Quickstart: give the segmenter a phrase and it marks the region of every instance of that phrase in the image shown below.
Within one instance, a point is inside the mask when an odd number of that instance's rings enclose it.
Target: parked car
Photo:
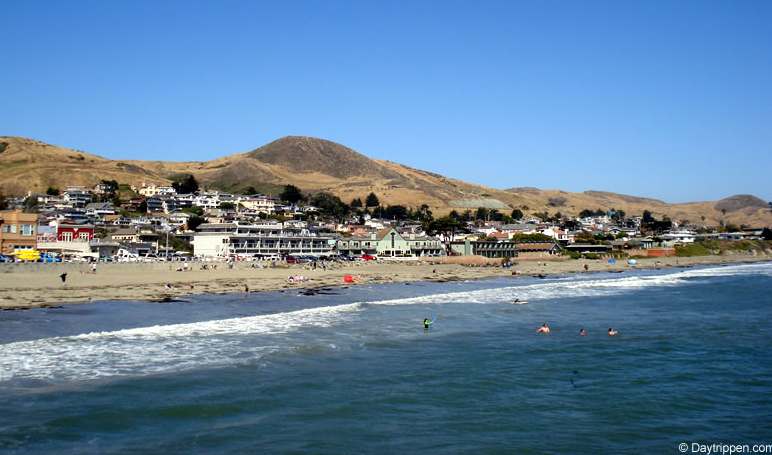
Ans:
[[[55,254],[49,253],[43,253],[40,257],[39,262],[48,263],[58,263],[62,262],[62,260],[61,256]]]
[[[0,263],[10,263],[15,262],[14,257],[1,254],[0,255]]]
[[[286,262],[289,264],[305,263],[310,262],[314,260],[314,258],[308,256],[298,255],[288,255],[286,258]]]
[[[375,260],[377,259],[376,256],[373,256],[368,254],[364,254],[360,257],[364,260],[367,261]]]

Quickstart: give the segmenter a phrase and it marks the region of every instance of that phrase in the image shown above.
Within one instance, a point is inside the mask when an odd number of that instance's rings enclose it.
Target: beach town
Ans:
[[[708,226],[654,217],[651,213],[627,214],[620,210],[585,209],[577,216],[528,212],[518,208],[506,212],[483,207],[461,210],[435,217],[429,207],[382,206],[374,192],[346,203],[329,193],[306,194],[290,184],[278,195],[236,194],[200,189],[193,176],[186,176],[169,186],[147,185],[133,187],[106,180],[92,188],[70,187],[5,200],[0,220],[0,307],[21,308],[67,302],[86,302],[101,299],[154,299],[208,292],[222,293],[399,281],[472,279],[496,276],[542,275],[594,271],[622,271],[632,268],[686,266],[690,264],[769,260],[770,230],[763,226]]]

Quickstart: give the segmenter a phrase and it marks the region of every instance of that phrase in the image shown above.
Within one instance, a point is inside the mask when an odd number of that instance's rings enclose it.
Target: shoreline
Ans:
[[[517,260],[512,268],[476,266],[422,262],[375,262],[334,264],[326,269],[311,270],[299,265],[260,269],[250,268],[250,263],[237,263],[233,269],[228,269],[225,263],[218,263],[218,270],[200,270],[201,263],[193,263],[194,270],[183,272],[174,271],[180,263],[115,263],[99,264],[95,274],[90,273],[87,264],[25,264],[0,267],[0,310],[20,310],[115,300],[152,301],[163,303],[165,299],[179,299],[202,294],[243,294],[247,285],[250,293],[277,291],[292,289],[312,292],[316,289],[371,284],[415,282],[440,282],[509,277],[514,280],[522,277],[564,275],[577,273],[620,272],[642,269],[686,268],[697,265],[716,265],[772,261],[772,255],[731,254],[711,256],[650,258],[640,259],[635,267],[630,267],[622,259],[612,266],[603,260],[552,258]],[[289,275],[303,275],[309,280],[293,284],[286,282]],[[342,276],[350,274],[361,278],[354,283],[345,283]],[[61,283],[59,273],[68,273],[66,285]]]

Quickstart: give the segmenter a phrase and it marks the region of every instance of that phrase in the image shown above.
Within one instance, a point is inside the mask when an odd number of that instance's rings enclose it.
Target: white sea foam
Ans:
[[[287,339],[282,339],[282,335],[295,332],[302,328],[327,327],[343,323],[356,316],[364,308],[360,302],[342,305],[307,309],[282,313],[182,324],[156,326],[16,342],[0,345],[0,382],[15,379],[35,379],[64,381],[93,379],[101,377],[162,373],[206,366],[214,366],[255,360],[268,353],[286,348]],[[529,301],[573,297],[613,295],[654,286],[677,286],[693,278],[733,275],[772,275],[772,263],[684,270],[675,273],[597,278],[580,276],[509,287],[428,295],[409,298],[369,302],[368,305],[412,305],[456,302],[484,304],[510,302],[516,298]]]
[[[146,327],[18,342],[0,345],[0,381],[18,378],[77,380],[128,374],[148,374],[187,369],[194,366],[215,365],[258,358],[267,352],[277,350],[277,346],[255,346],[244,343],[245,335],[276,335],[310,327],[326,327],[344,320],[349,315],[360,310],[361,304],[351,304],[314,308],[282,313],[191,323]]]
[[[528,300],[552,299],[614,295],[641,288],[673,286],[686,283],[690,278],[747,275],[763,275],[772,276],[772,263],[759,263],[685,270],[673,273],[650,275],[641,275],[599,278],[572,277],[567,279],[552,280],[528,285],[520,285],[498,288],[437,294],[401,299],[394,299],[372,302],[370,304],[395,305],[461,303],[497,303],[510,302],[515,299]]]

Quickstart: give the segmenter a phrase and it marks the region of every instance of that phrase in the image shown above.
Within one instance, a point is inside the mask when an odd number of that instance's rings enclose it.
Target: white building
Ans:
[[[214,191],[212,192],[203,192],[195,196],[193,200],[193,205],[199,207],[206,209],[211,209],[220,208],[221,204],[226,203],[236,203],[236,198],[231,194]]]
[[[689,231],[683,230],[681,231],[672,231],[661,235],[662,240],[667,243],[671,244],[675,244],[677,243],[681,244],[692,243],[696,240],[696,233]]]
[[[235,223],[223,223],[221,224],[204,224],[198,227],[199,231],[193,237],[194,255],[200,257],[228,257],[233,255],[250,256],[267,256],[306,255],[321,257],[335,255],[336,239],[331,236],[325,236],[319,235],[306,229],[298,229],[286,227],[279,223],[259,225],[242,225]]]
[[[277,201],[271,197],[265,196],[239,196],[235,198],[235,203],[240,205],[247,209],[258,213],[273,214],[276,212]]]
[[[146,197],[165,196],[173,196],[177,194],[176,190],[172,186],[168,186],[152,185],[146,186],[142,185],[144,186],[138,190],[139,194]]]

